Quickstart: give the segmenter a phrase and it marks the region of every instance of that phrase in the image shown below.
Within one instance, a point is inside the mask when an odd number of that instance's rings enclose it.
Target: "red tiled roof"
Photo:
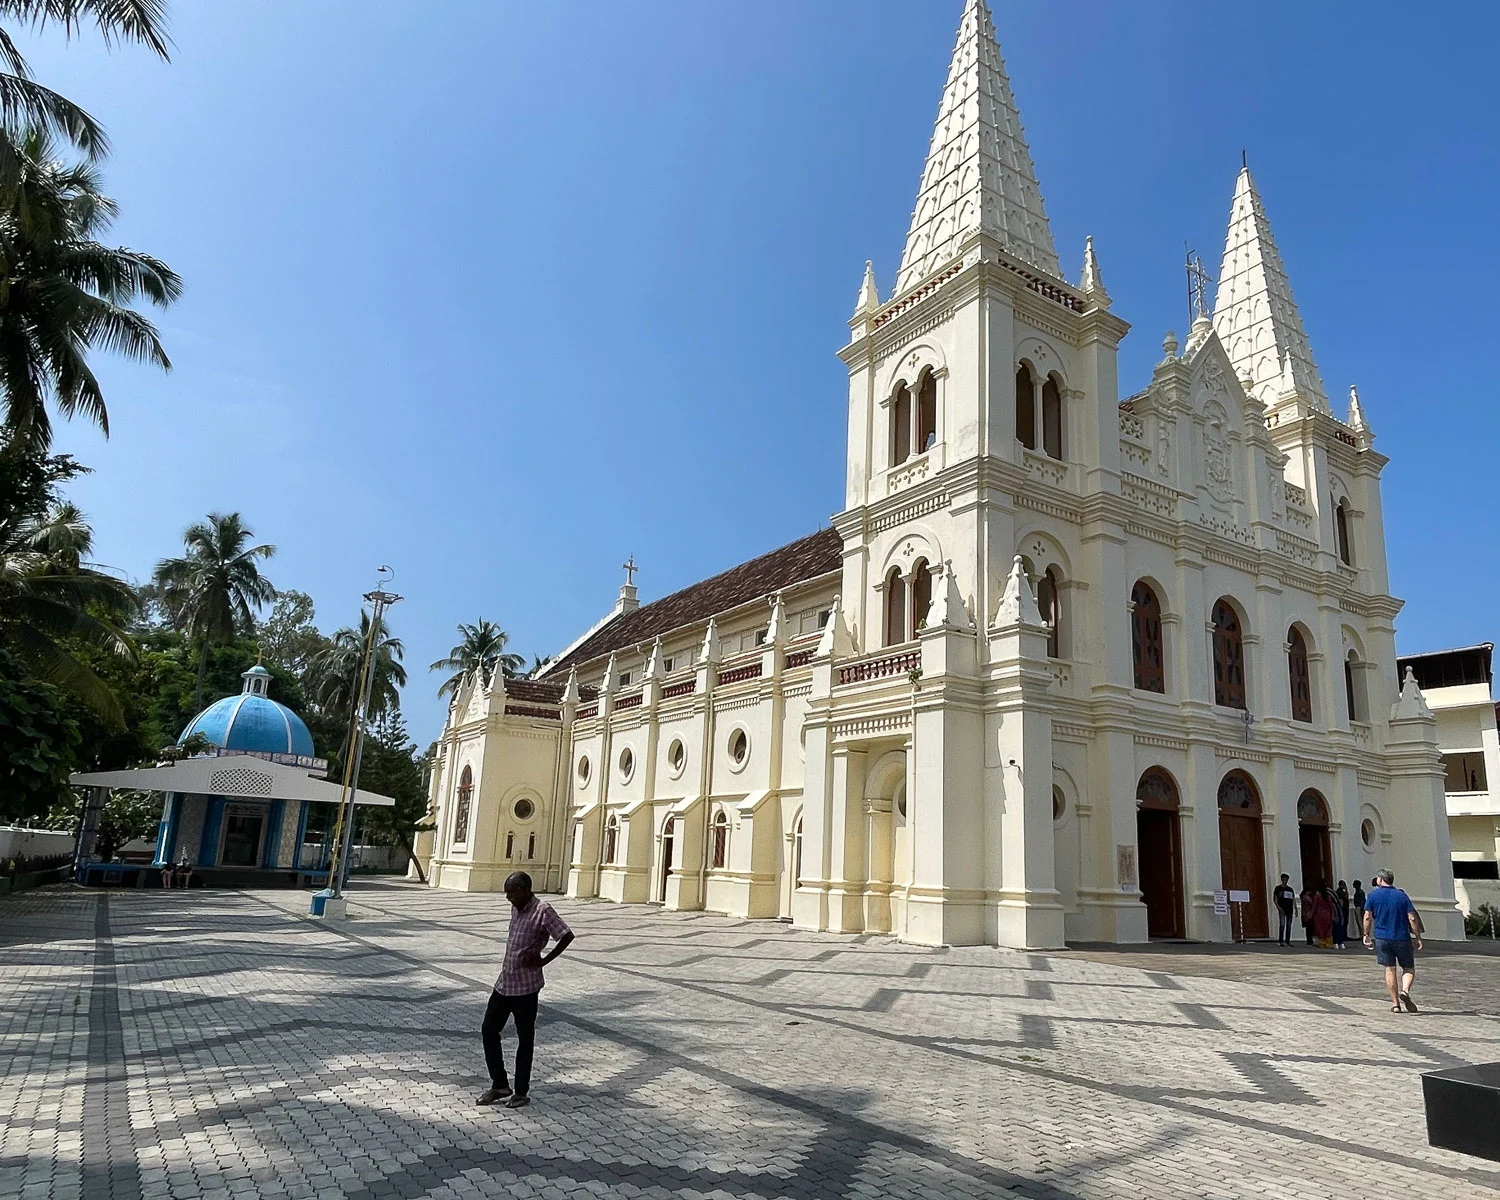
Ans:
[[[566,676],[539,680],[520,678],[505,678],[504,687],[507,698],[530,703],[561,704],[563,690],[566,684]],[[591,685],[580,684],[581,700],[593,700],[597,694],[597,688]]]
[[[831,527],[803,538],[630,612],[610,622],[549,668],[544,683],[564,680],[570,667],[581,665],[617,650],[653,640],[657,636],[693,624],[791,586],[841,570],[843,538]]]

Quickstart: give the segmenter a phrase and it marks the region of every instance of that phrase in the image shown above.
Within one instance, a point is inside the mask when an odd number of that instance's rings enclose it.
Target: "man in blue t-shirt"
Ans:
[[[1415,977],[1413,949],[1422,949],[1419,919],[1410,898],[1404,891],[1394,886],[1394,874],[1388,870],[1380,870],[1375,877],[1374,886],[1367,896],[1363,919],[1364,944],[1375,949],[1378,962],[1384,969],[1393,1012],[1407,1011],[1413,1013],[1419,1011],[1409,992]],[[1398,963],[1401,974],[1398,987]]]

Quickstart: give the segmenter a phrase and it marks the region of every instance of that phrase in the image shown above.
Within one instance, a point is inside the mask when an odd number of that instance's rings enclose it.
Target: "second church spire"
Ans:
[[[950,261],[967,241],[980,231],[995,239],[1006,252],[1057,279],[1061,273],[1038,182],[986,0],[967,0],[895,287],[899,294]]]

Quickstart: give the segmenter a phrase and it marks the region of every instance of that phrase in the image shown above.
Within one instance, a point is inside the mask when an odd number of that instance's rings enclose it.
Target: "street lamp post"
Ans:
[[[314,905],[314,912],[334,915],[342,913],[341,903],[329,914],[326,903],[341,900],[348,873],[352,844],[356,795],[375,671],[374,662],[384,612],[389,606],[402,600],[401,596],[378,587],[363,597],[373,608],[364,661],[363,676],[356,714],[352,752],[346,766],[340,813],[342,828],[336,857],[330,867],[329,888],[322,895],[325,905]],[[382,567],[380,572],[390,575],[389,567]]]

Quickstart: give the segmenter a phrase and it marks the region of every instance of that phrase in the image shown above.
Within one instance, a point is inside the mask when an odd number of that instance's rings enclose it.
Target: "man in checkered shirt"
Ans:
[[[477,1100],[478,1105],[491,1105],[503,1099],[507,1108],[519,1108],[529,1103],[529,1090],[539,992],[544,985],[543,968],[571,945],[575,935],[551,905],[534,895],[530,875],[517,871],[508,877],[503,888],[512,908],[503,964],[489,1001],[482,1027],[482,1041],[492,1084]],[[516,1026],[515,1089],[510,1088],[501,1046],[501,1030],[512,1015]],[[550,937],[557,940],[545,957],[541,952]]]

